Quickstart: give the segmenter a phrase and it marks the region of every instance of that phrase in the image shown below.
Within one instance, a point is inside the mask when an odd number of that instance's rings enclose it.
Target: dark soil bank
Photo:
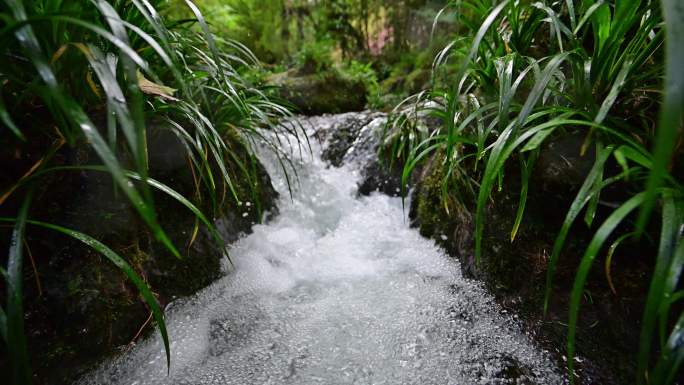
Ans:
[[[474,227],[475,199],[464,182],[464,175],[453,179],[448,187],[449,195],[444,199],[442,195],[443,157],[438,154],[413,173],[412,182],[414,187],[410,202],[410,217],[413,225],[419,228],[422,235],[432,238],[460,261],[464,275],[483,281],[504,308],[519,315],[528,330],[543,347],[555,353],[560,365],[564,367],[569,298],[577,266],[592,233],[583,222],[574,225],[560,259],[548,313],[544,317],[543,306],[548,260],[557,234],[570,204],[595,159],[592,152],[579,156],[583,136],[570,133],[551,141],[542,151],[532,176],[525,215],[515,240],[511,242],[511,232],[519,203],[520,171],[518,167],[507,168],[503,182],[506,186],[490,200],[486,212],[482,259],[478,265],[474,259]],[[624,245],[614,252],[611,274],[616,292],[611,291],[604,271],[603,258],[597,261],[588,282],[578,325],[576,371],[584,384],[624,384],[634,381],[640,322],[652,262],[644,251],[648,240]],[[400,185],[401,170],[396,168],[390,172],[375,159],[366,166],[360,193],[378,191],[393,194]],[[358,118],[352,118],[328,135],[329,146],[325,153],[331,155],[344,154],[360,132]],[[602,195],[602,206],[621,199],[619,187]],[[600,206],[594,223],[599,223],[606,217]],[[341,157],[330,156],[331,165],[341,165]]]
[[[26,255],[24,266],[24,291],[27,335],[35,384],[67,384],[103,358],[111,355],[155,329],[149,318],[150,312],[141,299],[137,290],[121,271],[97,252],[70,238],[31,226],[26,231],[30,254]],[[167,195],[154,191],[154,199],[159,222],[181,254],[181,260],[175,257],[157,242],[122,193],[114,188],[109,174],[95,171],[65,171],[49,174],[35,194],[29,217],[60,225],[83,232],[101,241],[127,260],[138,274],[147,282],[163,307],[176,298],[192,294],[214,281],[228,264],[223,247],[201,223],[196,230],[197,220],[191,211]],[[209,212],[213,211],[218,230],[225,241],[233,241],[261,220],[263,211],[274,212],[275,192],[265,171],[256,159],[251,159],[239,138],[227,138],[233,153],[246,164],[253,166],[251,179],[242,174],[231,175],[238,198],[245,204],[238,205],[228,189],[214,203],[207,194],[202,194],[201,207]],[[196,196],[196,184],[183,147],[171,132],[157,128],[149,138],[150,177],[162,182],[186,197]],[[65,166],[97,163],[97,158],[86,145],[68,149],[64,146],[56,156],[57,162]],[[29,166],[35,161],[29,148],[21,147],[15,154]],[[18,203],[10,199],[2,208],[3,217],[15,213]],[[11,228],[3,227],[1,240],[9,240]],[[6,360],[2,357],[1,372],[8,373]]]

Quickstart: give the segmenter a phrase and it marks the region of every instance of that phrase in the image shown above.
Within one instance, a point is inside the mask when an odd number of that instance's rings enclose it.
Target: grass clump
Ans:
[[[505,188],[505,165],[518,158],[522,175],[519,207],[510,236],[514,241],[524,214],[531,171],[545,141],[568,132],[583,131],[582,155],[594,146],[597,157],[567,212],[548,263],[545,305],[552,294],[555,270],[571,228],[581,219],[594,233],[580,261],[570,299],[567,345],[568,369],[573,373],[576,329],[585,284],[593,264],[604,248],[613,243],[612,250],[627,237],[638,238],[648,225],[654,225],[651,213],[656,206],[661,217],[660,239],[654,247],[655,263],[643,317],[636,383],[669,384],[676,380],[684,355],[684,345],[680,344],[684,314],[676,314],[684,244],[681,232],[684,191],[676,162],[681,156],[676,147],[681,138],[684,86],[681,81],[682,53],[684,14],[675,1],[592,1],[538,2],[479,0],[451,1],[447,8],[456,11],[460,25],[457,36],[433,59],[433,79],[442,67],[456,64],[456,70],[425,92],[410,97],[396,107],[387,132],[387,145],[394,159],[404,161],[403,185],[416,165],[438,152],[444,165],[444,187],[453,175],[472,175],[477,198],[475,221],[475,256],[478,261],[482,252],[485,210],[493,190]],[[597,215],[602,191],[613,185],[621,185],[628,195],[605,215]],[[419,126],[417,110],[439,118],[444,124],[432,129]],[[609,162],[617,165],[617,172],[608,166]]]
[[[180,258],[181,254],[158,222],[151,190],[161,191],[196,215],[196,227],[202,222],[214,235],[216,242],[223,243],[212,224],[224,200],[238,199],[234,178],[255,179],[254,168],[232,152],[227,136],[237,135],[249,145],[263,139],[274,151],[279,151],[274,141],[280,133],[299,135],[297,128],[281,127],[276,122],[290,113],[248,81],[243,73],[260,65],[253,54],[238,42],[214,36],[196,4],[189,0],[182,2],[193,18],[165,21],[167,2],[160,0],[107,1],[3,0],[0,4],[3,26],[0,61],[2,141],[11,149],[31,148],[32,157],[29,165],[18,162],[0,192],[0,204],[4,206],[1,221],[14,226],[7,267],[0,269],[7,291],[7,303],[0,311],[0,333],[7,347],[12,368],[11,383],[24,384],[32,382],[23,322],[23,239],[33,225],[67,235],[93,248],[119,268],[133,282],[152,311],[166,348],[167,365],[170,361],[169,343],[162,312],[148,285],[123,257],[91,236],[53,223],[46,223],[31,217],[32,190],[49,174],[73,171],[100,171],[110,174],[116,188],[137,212],[160,243],[172,254]],[[149,121],[163,121],[182,143],[195,180],[197,194],[184,195],[149,177]],[[54,158],[61,148],[85,144],[98,156],[99,163],[64,166]],[[265,137],[258,128],[268,128],[276,137]],[[199,202],[212,201],[211,209]]]

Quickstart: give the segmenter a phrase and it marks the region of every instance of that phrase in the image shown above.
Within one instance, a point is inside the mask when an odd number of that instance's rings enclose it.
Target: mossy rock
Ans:
[[[367,101],[366,97],[367,93],[366,87],[363,81],[349,78],[343,75],[333,69],[318,73],[305,75],[297,74],[294,70],[270,76],[269,83],[279,87],[281,97],[290,103],[301,113],[308,115],[320,115],[326,113],[339,113],[364,110]]]

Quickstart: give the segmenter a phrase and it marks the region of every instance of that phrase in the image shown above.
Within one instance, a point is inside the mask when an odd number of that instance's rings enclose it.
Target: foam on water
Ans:
[[[546,354],[537,349],[509,316],[505,315],[478,283],[462,278],[457,262],[408,226],[400,199],[379,195],[356,198],[357,171],[351,166],[330,168],[316,155],[297,161],[300,183],[291,199],[276,161],[264,153],[263,160],[280,194],[280,215],[267,224],[255,226],[252,234],[238,241],[229,251],[237,269],[195,296],[175,302],[165,311],[172,345],[172,368],[167,377],[163,345],[156,334],[81,380],[83,384],[394,384],[564,384],[565,380]],[[313,129],[334,125],[341,117],[310,118]],[[313,142],[315,155],[321,149]]]

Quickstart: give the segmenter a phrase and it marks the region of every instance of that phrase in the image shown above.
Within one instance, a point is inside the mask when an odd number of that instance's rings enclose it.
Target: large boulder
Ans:
[[[280,96],[294,106],[300,113],[308,115],[318,115],[326,113],[339,113],[363,110],[366,104],[366,98],[367,92],[365,84],[360,80],[356,80],[342,75],[338,71],[331,69],[321,73],[303,74],[292,70],[270,76],[269,83],[278,87]]]

